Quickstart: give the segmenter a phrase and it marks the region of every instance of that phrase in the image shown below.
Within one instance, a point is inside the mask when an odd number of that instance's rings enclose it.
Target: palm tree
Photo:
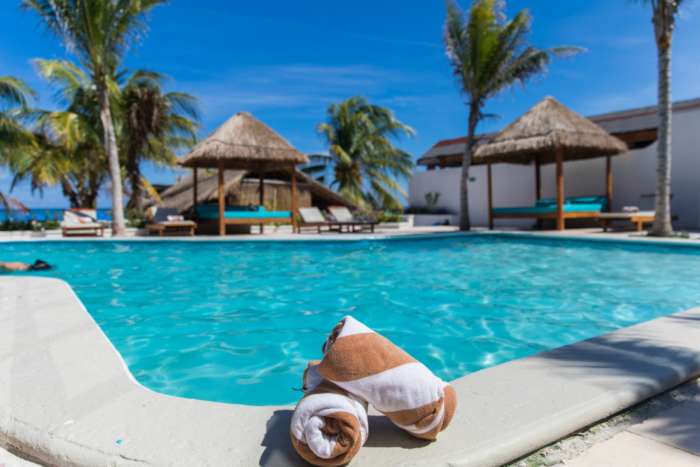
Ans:
[[[174,165],[176,158],[175,149],[192,147],[196,142],[196,134],[199,127],[198,121],[199,117],[195,98],[189,94],[178,92],[163,92],[161,85],[164,77],[154,72],[138,71],[131,76],[121,92],[120,109],[122,153],[125,159],[125,167],[131,190],[127,208],[142,211],[142,189],[150,185],[142,176],[140,168],[142,162],[146,159],[159,164]]]
[[[671,221],[671,140],[672,112],[671,89],[671,51],[676,17],[683,0],[642,0],[651,5],[653,22],[658,55],[658,120],[657,174],[656,193],[656,217],[650,234],[656,236],[673,236],[673,229]]]
[[[467,127],[467,141],[463,158],[460,188],[460,230],[470,230],[468,195],[469,171],[473,154],[477,126],[484,116],[483,110],[488,100],[517,83],[523,83],[545,71],[553,56],[576,53],[579,49],[568,47],[541,50],[530,45],[527,40],[531,27],[531,18],[527,10],[519,11],[512,20],[507,20],[503,11],[503,2],[496,0],[475,0],[467,16],[453,0],[447,0],[447,17],[444,29],[444,41],[449,60],[461,89],[466,96],[469,113]]]
[[[24,7],[37,12],[51,31],[55,33],[64,43],[66,47],[78,57],[81,63],[89,73],[97,94],[103,133],[102,140],[108,160],[112,189],[113,235],[122,235],[125,230],[122,181],[120,167],[119,152],[110,99],[110,85],[126,49],[133,38],[145,29],[144,16],[157,5],[162,4],[166,0],[23,0]]]
[[[13,184],[25,179],[30,179],[32,189],[41,191],[45,186],[60,185],[64,194],[69,200],[71,207],[96,207],[96,200],[108,172],[107,162],[102,141],[102,127],[98,97],[90,77],[80,68],[71,62],[62,60],[34,60],[39,74],[57,89],[58,101],[67,108],[61,111],[33,111],[36,124],[33,129],[35,143],[25,156],[14,161],[11,168],[15,174]],[[112,107],[117,105],[113,95]]]
[[[35,93],[22,81],[16,78],[8,76],[0,76],[0,165],[10,165],[21,159],[34,142],[31,133],[25,129],[20,120],[28,113],[28,103]],[[13,208],[27,209],[20,202],[0,191],[0,204],[7,211]]]
[[[59,123],[49,122],[53,117],[59,116],[47,115],[42,119],[46,120],[35,132],[36,143],[33,150],[27,152],[26,156],[11,166],[14,175],[12,186],[26,179],[30,180],[32,190],[41,192],[47,186],[57,185],[61,187],[63,195],[67,198],[72,208],[96,208],[97,198],[106,178],[107,168],[105,163],[99,164],[95,162],[104,151],[100,140],[97,146],[84,141],[80,144],[70,149],[61,139],[56,137],[48,126]]]
[[[409,154],[397,148],[392,144],[391,139],[404,135],[414,135],[414,130],[397,119],[390,110],[369,103],[363,97],[353,97],[338,104],[331,105],[328,110],[328,122],[318,125],[318,131],[326,139],[333,162],[334,181],[330,186],[337,186],[338,191],[349,200],[364,209],[379,207],[392,210],[399,210],[402,206],[397,194],[405,195],[405,191],[397,181],[395,177],[406,177],[410,175],[413,164]]]

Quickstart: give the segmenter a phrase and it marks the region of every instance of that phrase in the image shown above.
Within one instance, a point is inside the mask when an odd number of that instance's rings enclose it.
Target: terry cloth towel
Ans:
[[[290,428],[292,444],[302,458],[313,465],[325,467],[345,465],[357,454],[366,441],[368,434],[367,403],[341,389],[337,386],[321,378],[318,372],[318,362],[310,362],[304,374],[304,389],[305,395],[298,404],[293,414]]]
[[[454,389],[431,372],[427,367],[385,338],[348,315],[335,327],[324,346],[324,357],[317,369],[322,378],[367,401],[396,425],[417,438],[435,440],[439,432],[448,426],[454,414],[457,403]]]

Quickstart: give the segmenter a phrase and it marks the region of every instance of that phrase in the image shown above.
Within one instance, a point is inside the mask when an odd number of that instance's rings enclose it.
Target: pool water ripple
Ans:
[[[123,357],[137,380],[151,389],[178,396],[257,405],[289,403],[299,398],[300,377],[308,360],[319,358],[326,333],[343,316],[350,313],[395,341],[445,379],[454,379],[467,373],[699,305],[700,250],[663,247],[485,236],[446,239],[339,243],[177,242],[40,242],[2,244],[2,261],[30,261],[40,257],[59,267],[45,274],[68,281]]]

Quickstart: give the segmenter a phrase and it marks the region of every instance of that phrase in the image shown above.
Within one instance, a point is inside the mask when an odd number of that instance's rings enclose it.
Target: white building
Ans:
[[[655,202],[657,117],[655,106],[593,116],[589,118],[628,144],[631,152],[612,158],[613,178],[612,211],[619,211],[625,206],[636,206],[643,210],[653,210]],[[700,98],[675,103],[673,107],[672,162],[672,213],[679,218],[673,223],[677,229],[700,230]],[[438,203],[432,202],[432,208],[455,214],[459,213],[459,184],[465,137],[438,142],[418,160],[419,168],[409,182],[409,201],[412,208],[426,208],[438,194]],[[494,207],[531,206],[536,201],[534,166],[495,164],[493,168]],[[605,158],[565,162],[565,196],[605,195]],[[471,221],[474,226],[488,226],[486,165],[471,167],[470,199]],[[555,196],[554,164],[542,166],[542,185],[545,198]],[[534,220],[498,220],[495,226],[531,226]],[[431,217],[422,220],[431,223],[436,219]],[[452,222],[456,222],[456,216],[451,217]]]

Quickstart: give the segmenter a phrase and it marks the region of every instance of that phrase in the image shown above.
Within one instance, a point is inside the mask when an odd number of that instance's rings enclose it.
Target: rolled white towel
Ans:
[[[311,362],[304,375],[304,387],[305,395],[298,404],[292,417],[290,432],[293,446],[300,456],[310,463],[317,466],[329,467],[345,465],[357,454],[368,438],[367,403],[320,377],[317,368],[317,362]]]

